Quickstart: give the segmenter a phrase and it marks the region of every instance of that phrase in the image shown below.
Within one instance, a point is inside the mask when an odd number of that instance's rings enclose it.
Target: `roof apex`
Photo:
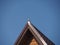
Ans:
[[[29,26],[31,23],[31,22],[29,18],[28,19],[28,22],[27,22]]]
[[[26,23],[30,24],[32,23],[28,20],[28,22]]]

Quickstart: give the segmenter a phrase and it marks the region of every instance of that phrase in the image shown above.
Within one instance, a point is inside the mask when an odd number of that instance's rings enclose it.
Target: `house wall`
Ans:
[[[29,45],[38,45],[37,41],[33,38]]]

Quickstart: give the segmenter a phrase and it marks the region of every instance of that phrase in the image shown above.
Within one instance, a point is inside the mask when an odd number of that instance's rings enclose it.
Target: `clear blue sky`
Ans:
[[[56,0],[52,1],[52,0],[47,1],[49,0],[0,0],[0,45],[13,45],[19,35],[27,22],[28,17],[29,17],[33,25],[34,25],[44,34],[57,45],[60,45],[60,1]]]

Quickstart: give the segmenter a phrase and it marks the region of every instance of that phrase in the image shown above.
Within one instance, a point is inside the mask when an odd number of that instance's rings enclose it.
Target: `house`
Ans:
[[[23,30],[17,39],[14,45],[56,45],[50,40],[41,32],[29,21],[28,21]]]

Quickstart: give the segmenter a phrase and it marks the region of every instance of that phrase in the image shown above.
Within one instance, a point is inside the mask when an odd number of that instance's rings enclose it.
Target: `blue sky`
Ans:
[[[27,22],[27,20],[29,17],[31,21],[33,25],[34,25],[44,34],[57,45],[60,45],[60,1],[56,0],[51,1],[53,0],[0,0],[0,45],[13,45],[15,42],[17,38],[21,32]]]

